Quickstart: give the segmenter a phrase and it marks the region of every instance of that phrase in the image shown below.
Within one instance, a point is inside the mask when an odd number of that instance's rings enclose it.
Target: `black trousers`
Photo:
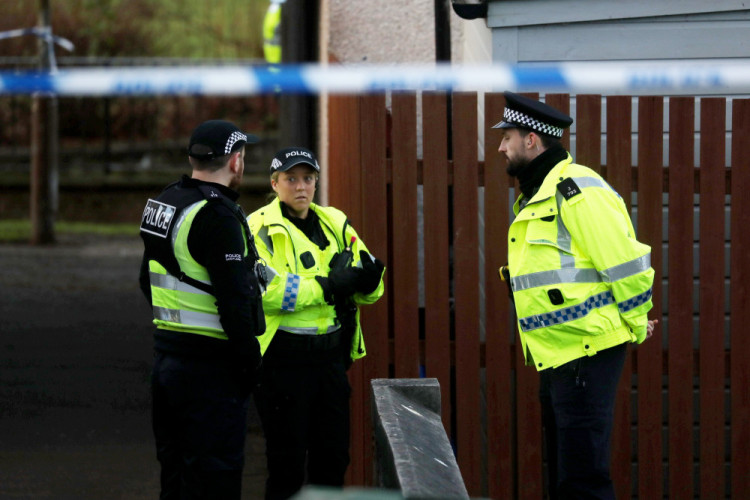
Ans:
[[[578,358],[557,368],[540,371],[540,397],[547,455],[550,498],[555,499],[614,499],[615,495],[610,475],[610,439],[613,421],[616,391],[627,351],[627,344],[622,344],[599,352],[595,356]]]
[[[157,352],[152,373],[153,425],[158,459],[161,465],[161,499],[240,499],[249,396],[244,394],[237,381],[228,370],[226,362],[217,360],[188,359]]]
[[[324,351],[292,352],[275,349],[276,337],[264,356],[260,387],[255,392],[255,401],[265,433],[268,476],[265,499],[286,499],[294,495],[305,483],[337,487],[343,486],[345,473],[350,461],[349,448],[349,407],[351,391],[340,346]]]

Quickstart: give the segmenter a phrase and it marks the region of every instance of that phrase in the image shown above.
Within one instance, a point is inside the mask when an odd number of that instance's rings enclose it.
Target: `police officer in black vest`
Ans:
[[[260,346],[256,337],[265,330],[261,299],[263,281],[253,240],[241,208],[236,202],[244,167],[245,144],[257,142],[257,138],[243,133],[232,123],[212,119],[197,127],[191,136],[188,153],[193,174],[170,185],[155,199],[147,200],[140,228],[145,247],[140,276],[141,288],[152,306],[155,326],[155,360],[152,375],[153,405],[153,427],[161,471],[161,499],[207,498],[218,499],[240,499],[247,415],[250,394],[261,362]]]

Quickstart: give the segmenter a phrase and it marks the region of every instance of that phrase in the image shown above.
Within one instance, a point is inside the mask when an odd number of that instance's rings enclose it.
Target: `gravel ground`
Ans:
[[[40,247],[18,244],[0,244],[0,499],[32,498],[75,499],[158,499],[158,469],[150,426],[150,398],[148,381],[152,356],[152,329],[150,311],[136,283],[143,245],[137,237],[77,237],[62,237],[55,246]],[[256,413],[251,411],[242,498],[262,498],[265,467],[262,436]]]

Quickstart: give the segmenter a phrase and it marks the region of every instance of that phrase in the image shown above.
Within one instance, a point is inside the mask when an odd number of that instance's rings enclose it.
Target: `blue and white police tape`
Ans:
[[[0,95],[45,93],[62,96],[211,95],[249,95],[271,93],[291,93],[314,94],[323,93],[360,94],[377,92],[430,90],[447,91],[501,91],[506,90],[548,93],[596,93],[608,95],[740,94],[750,92],[750,62],[660,62],[631,63],[601,62],[592,63],[584,62],[551,64],[425,65],[335,65],[327,66],[314,64],[267,66],[124,67],[112,68],[64,68],[55,73],[35,71],[0,71]]]

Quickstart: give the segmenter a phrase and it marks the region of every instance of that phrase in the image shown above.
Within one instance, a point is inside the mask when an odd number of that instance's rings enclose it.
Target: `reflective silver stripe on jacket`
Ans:
[[[274,254],[273,244],[272,240],[269,235],[269,230],[267,226],[262,226],[258,232],[257,236],[265,245],[270,255],[273,256]]]
[[[203,199],[190,205],[181,211],[180,215],[178,218],[172,231],[172,238],[171,242],[172,244],[172,248],[174,249],[179,230],[184,221],[194,208],[197,205],[203,202]]]
[[[565,283],[583,283],[614,282],[646,271],[650,266],[650,253],[639,258],[629,262],[618,265],[600,272],[592,268],[583,269],[575,268],[567,268],[556,270],[535,272],[511,278],[511,283],[515,292],[537,287],[555,285]]]
[[[164,289],[203,295],[211,295],[206,292],[184,282],[169,274],[166,275],[153,272],[149,273],[151,286]],[[209,286],[211,286],[211,281],[196,280]]]
[[[607,182],[602,179],[591,177],[585,176],[587,177],[576,177],[572,178],[577,185],[582,189],[583,188],[593,187],[606,188],[619,195]]]
[[[651,265],[650,257],[650,253],[633,260],[610,268],[605,270],[601,271],[603,281],[608,282],[614,282],[643,272],[649,269]]]
[[[514,291],[518,291],[543,286],[554,285],[564,283],[597,283],[603,281],[595,268],[588,269],[566,268],[564,269],[531,273],[511,278],[512,287]]]
[[[318,327],[298,327],[286,326],[282,324],[278,328],[281,330],[291,333],[305,335],[318,335]],[[341,327],[341,325],[330,325],[326,330],[325,334],[329,334],[338,331]]]
[[[161,320],[188,326],[211,328],[219,330],[223,330],[218,314],[213,314],[182,310],[162,308],[163,307],[153,307],[154,319]]]
[[[572,238],[561,216],[561,207],[563,198],[559,190],[556,194],[556,201],[558,213],[557,218],[558,235],[557,238],[557,245],[561,250],[559,251],[561,268],[575,268],[575,259],[572,253]]]
[[[270,266],[269,266],[264,263],[263,266],[264,267],[267,280],[268,284],[269,283],[279,274],[275,271],[275,269]]]

